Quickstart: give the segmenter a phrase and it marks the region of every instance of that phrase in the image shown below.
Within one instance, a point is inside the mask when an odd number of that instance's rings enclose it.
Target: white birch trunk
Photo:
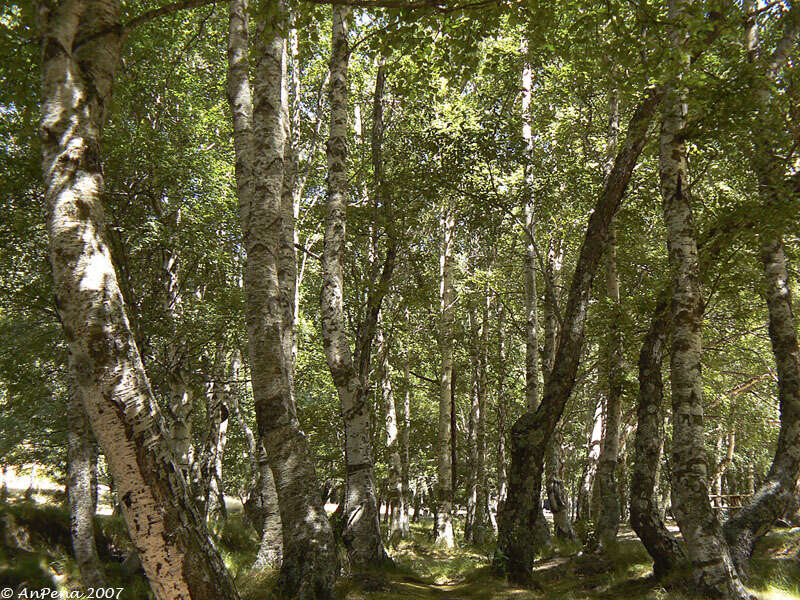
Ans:
[[[73,553],[85,588],[98,588],[106,586],[106,581],[97,551],[94,529],[94,518],[96,510],[96,497],[94,488],[96,484],[97,453],[90,435],[90,425],[80,395],[80,390],[74,381],[74,377],[71,373],[68,377],[68,457],[67,490],[71,521],[71,536]]]
[[[440,285],[440,324],[439,339],[441,356],[438,443],[437,484],[437,511],[435,543],[446,548],[453,548],[455,544],[452,517],[453,478],[451,416],[453,361],[453,336],[455,295],[453,285],[453,251],[454,217],[452,205],[448,202],[442,209],[441,220]]]
[[[228,98],[233,114],[237,188],[246,257],[244,275],[246,325],[248,334],[251,374],[258,429],[275,483],[283,532],[282,562],[279,583],[284,593],[304,599],[332,599],[338,564],[333,536],[318,490],[312,454],[295,414],[284,350],[283,315],[277,262],[283,237],[281,216],[286,109],[286,46],[281,34],[285,27],[285,7],[280,4],[271,7],[260,23],[252,93],[249,80],[247,0],[234,0],[230,5],[230,26],[228,56]]]
[[[620,523],[620,505],[616,475],[619,451],[622,404],[622,356],[621,341],[618,325],[620,306],[619,278],[616,266],[616,240],[615,229],[612,222],[609,233],[605,256],[606,276],[606,293],[612,308],[611,321],[604,350],[604,357],[607,362],[607,387],[605,421],[605,432],[602,440],[596,475],[594,492],[597,496],[596,530],[600,548],[607,548],[615,543]]]
[[[324,351],[340,401],[345,429],[346,490],[344,509],[344,526],[342,537],[351,562],[357,568],[380,564],[388,560],[381,537],[375,488],[371,440],[371,408],[367,400],[365,387],[354,364],[345,322],[343,263],[346,237],[348,104],[349,87],[348,76],[349,47],[347,38],[350,9],[343,6],[335,6],[333,12],[329,99],[331,110],[329,141],[327,146],[328,182],[323,258],[323,277],[321,297],[322,330]],[[361,350],[369,353],[368,347]]]
[[[660,165],[661,187],[673,289],[672,305],[673,325],[671,336],[671,377],[673,417],[672,466],[672,490],[673,510],[688,550],[698,591],[720,599],[751,597],[741,584],[719,524],[711,508],[708,492],[708,471],[704,437],[701,360],[702,303],[693,216],[690,201],[686,149],[683,138],[686,118],[686,99],[678,84],[669,84],[665,94],[660,141]],[[689,5],[683,0],[671,0],[669,13],[672,24],[671,39],[676,59],[683,70],[689,64],[684,45],[687,36],[684,20]]]
[[[781,426],[774,458],[766,479],[747,507],[737,513],[725,525],[725,535],[730,545],[735,563],[741,572],[746,569],[756,541],[769,531],[776,520],[784,515],[796,492],[800,468],[800,352],[798,348],[797,327],[793,312],[788,270],[783,245],[783,224],[768,223],[761,232],[760,255],[764,276],[764,289],[769,315],[769,331],[778,377],[778,394],[781,416]],[[752,132],[754,150],[750,164],[757,175],[759,196],[764,205],[771,208],[785,201],[790,192],[783,181],[784,167],[769,138],[769,85],[763,85],[753,90],[758,111],[756,122],[758,127]],[[784,34],[766,65],[758,65],[759,70],[766,70],[765,83],[773,81],[785,63],[788,50],[796,44],[797,33],[800,28],[800,11],[796,5],[784,15],[785,23]],[[746,39],[748,55],[751,61],[758,56],[758,45],[754,2],[747,1],[745,5],[749,22]]]
[[[377,355],[379,363],[378,368],[378,380],[380,384],[382,403],[384,407],[385,421],[386,451],[388,457],[389,469],[388,479],[389,493],[388,501],[393,507],[389,531],[390,543],[395,544],[409,534],[408,512],[403,485],[403,461],[401,455],[400,438],[394,393],[391,378],[391,369],[389,360],[390,348],[389,342],[384,337],[382,325],[379,324],[376,339]]]
[[[106,238],[102,197],[104,185],[100,144],[120,52],[119,5],[116,0],[68,1],[57,4],[39,3],[36,8],[42,46],[41,135],[44,180],[48,211],[47,220],[56,302],[69,346],[75,377],[92,429],[106,457],[118,490],[129,531],[155,596],[160,599],[238,598],[225,568],[193,506],[184,477],[173,460],[165,439],[165,428],[134,340]]]

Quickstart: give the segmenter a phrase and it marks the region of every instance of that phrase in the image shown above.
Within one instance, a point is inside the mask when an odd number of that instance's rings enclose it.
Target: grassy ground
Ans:
[[[435,548],[431,543],[429,522],[412,526],[412,536],[390,550],[395,566],[377,571],[342,577],[337,587],[337,599],[342,600],[572,600],[618,599],[631,600],[680,600],[687,597],[686,574],[677,574],[666,589],[652,579],[651,563],[643,547],[630,532],[623,532],[615,549],[606,556],[583,555],[575,545],[559,548],[537,562],[532,584],[523,589],[490,574],[489,565],[493,548],[459,548],[450,552]],[[68,513],[62,506],[14,501],[0,504],[0,588],[25,586],[29,588],[57,587],[63,590],[80,590],[78,570],[70,553]],[[766,600],[800,599],[800,562],[793,557],[800,545],[800,528],[776,531],[759,545],[748,584]],[[274,589],[275,573],[250,570],[257,548],[255,533],[243,523],[241,513],[234,513],[216,533],[218,547],[234,577],[244,600],[273,600],[279,596]],[[125,588],[122,599],[141,600],[152,598],[146,582],[140,573],[128,574],[121,564],[131,548],[122,519],[111,516],[99,516],[97,522],[99,551],[112,586]]]

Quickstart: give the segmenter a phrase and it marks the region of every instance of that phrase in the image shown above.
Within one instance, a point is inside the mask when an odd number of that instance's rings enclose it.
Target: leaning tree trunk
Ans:
[[[116,484],[131,538],[141,557],[143,568],[157,599],[238,598],[234,586],[193,505],[185,479],[173,461],[165,437],[165,427],[134,340],[106,238],[102,200],[104,185],[100,144],[120,52],[119,3],[115,0],[93,0],[84,2],[41,3],[36,6],[42,46],[41,138],[50,253],[57,306],[72,358],[76,382],[92,429],[105,455]]]
[[[283,6],[277,6],[269,22],[261,24],[252,97],[249,81],[247,14],[246,0],[233,0],[230,5],[230,28],[228,54],[228,97],[233,115],[237,189],[246,255],[244,274],[246,324],[248,335],[252,384],[259,435],[264,446],[277,491],[283,535],[283,553],[280,584],[284,593],[302,598],[331,599],[338,564],[333,536],[318,490],[312,454],[295,414],[285,360],[278,267],[276,263],[282,239],[281,200],[286,111],[282,108],[286,102],[285,43],[281,36],[285,23]]]
[[[97,455],[90,433],[90,426],[80,395],[80,391],[71,373],[68,377],[68,458],[67,491],[71,521],[71,536],[73,552],[85,588],[101,588],[106,586],[102,565],[97,552],[94,530],[94,518],[96,510],[96,498],[94,489],[94,481],[96,477]]]
[[[781,415],[781,426],[773,462],[765,480],[749,504],[730,519],[725,525],[725,535],[736,565],[742,572],[747,568],[755,542],[768,532],[776,521],[784,515],[794,496],[800,471],[800,369],[797,331],[793,314],[786,261],[780,237],[774,234],[763,236],[761,255],[764,268],[766,293],[769,312],[769,332],[776,363],[778,378],[778,392]]]
[[[673,423],[672,454],[672,487],[673,511],[686,544],[698,591],[715,598],[745,598],[750,597],[740,581],[708,497],[708,474],[704,435],[701,363],[702,304],[696,242],[690,198],[684,135],[686,107],[685,98],[676,85],[670,84],[666,89],[660,139],[660,168],[661,188],[672,282],[671,378]],[[687,33],[683,22],[688,5],[682,0],[670,0],[671,38],[680,66],[688,66],[688,56],[683,49]]]
[[[449,549],[455,546],[452,516],[453,478],[453,456],[451,450],[451,410],[453,378],[453,338],[455,293],[453,287],[453,245],[454,223],[453,206],[449,204],[442,207],[441,224],[440,285],[440,299],[441,303],[439,336],[441,356],[438,441],[436,534],[435,543]]]
[[[654,572],[657,578],[665,576],[686,557],[675,538],[667,529],[660,515],[656,494],[660,463],[664,442],[664,421],[662,372],[663,350],[671,323],[671,315],[666,300],[662,300],[656,308],[649,330],[642,345],[639,360],[639,393],[637,409],[637,425],[634,450],[634,463],[630,495],[630,511],[631,525],[654,561]]]
[[[536,526],[540,509],[540,497],[544,457],[551,437],[573,388],[583,343],[584,326],[592,280],[606,243],[608,229],[628,184],[633,169],[642,150],[649,125],[652,120],[661,96],[660,92],[650,92],[632,114],[625,144],[618,154],[614,165],[589,221],[571,284],[553,370],[545,385],[544,397],[537,412],[526,412],[513,426],[511,438],[511,460],[508,494],[499,515],[498,549],[494,563],[496,570],[507,573],[513,580],[529,580],[536,549],[530,533]]]
[[[777,519],[783,516],[792,500],[800,474],[800,351],[798,347],[796,322],[793,314],[788,272],[780,225],[771,224],[761,232],[760,256],[764,274],[764,289],[769,315],[769,331],[778,377],[778,394],[780,406],[781,426],[774,458],[766,479],[747,507],[741,510],[726,523],[724,529],[737,568],[742,572],[747,568],[755,542],[768,532]],[[755,100],[759,110],[756,120],[757,128],[752,132],[754,149],[751,164],[757,176],[759,196],[765,206],[774,207],[782,203],[790,193],[783,181],[782,164],[766,135],[775,128],[769,128],[768,116],[769,86],[754,90]],[[800,27],[800,9],[794,7],[786,16],[785,34],[766,66],[766,82],[774,80]],[[747,48],[750,56],[757,55],[757,34],[754,15],[749,14],[751,20],[747,38]],[[754,8],[752,3],[746,3],[751,14]]]
[[[371,409],[364,386],[355,367],[345,323],[343,265],[345,247],[347,170],[346,166],[348,123],[348,31],[349,7],[335,6],[333,14],[329,99],[331,108],[330,133],[327,148],[328,174],[328,189],[323,254],[322,258],[323,276],[321,297],[322,330],[324,351],[340,401],[345,430],[346,490],[344,509],[344,526],[342,537],[352,564],[357,567],[381,564],[387,560],[380,533],[373,469],[371,441]]]
[[[533,169],[534,155],[535,151],[531,115],[533,72],[531,65],[527,62],[523,65],[522,82],[522,97],[523,137],[526,147],[526,156],[524,172],[526,198],[524,208],[525,221],[523,234],[525,309],[526,322],[525,329],[525,410],[532,412],[538,408],[540,399],[539,386],[539,349],[538,298],[536,282],[536,248],[535,244],[536,224],[535,201],[535,174]],[[539,512],[533,537],[536,547],[540,551],[548,546],[550,538],[550,531],[540,502]],[[527,55],[527,42],[524,41],[522,51]]]

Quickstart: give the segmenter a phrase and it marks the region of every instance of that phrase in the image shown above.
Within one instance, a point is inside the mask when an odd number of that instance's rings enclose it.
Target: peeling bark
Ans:
[[[106,238],[102,196],[104,188],[100,144],[120,53],[119,5],[116,0],[95,0],[36,4],[42,48],[41,124],[42,166],[48,210],[47,221],[56,303],[69,347],[75,379],[92,429],[107,459],[122,502],[126,522],[156,599],[184,599],[237,598],[232,582],[193,505],[186,482],[167,445],[165,427],[134,340]]]

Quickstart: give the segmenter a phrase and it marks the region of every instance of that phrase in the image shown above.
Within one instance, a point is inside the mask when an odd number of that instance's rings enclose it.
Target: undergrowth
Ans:
[[[674,574],[666,583],[653,580],[651,562],[642,545],[631,535],[622,536],[616,546],[601,555],[583,552],[579,544],[558,541],[536,563],[531,583],[522,588],[492,574],[490,567],[494,549],[493,542],[481,547],[462,546],[449,550],[434,546],[430,520],[411,525],[410,536],[388,549],[393,562],[377,569],[341,577],[336,590],[337,600],[591,600],[610,599],[639,600],[683,600],[691,597],[688,571]],[[31,501],[0,502],[0,588],[57,588],[65,591],[82,590],[77,566],[71,554],[68,511],[63,506],[37,504]],[[232,512],[227,520],[212,527],[218,548],[238,587],[242,600],[279,600],[276,571],[253,570],[259,540],[240,512]],[[760,543],[746,583],[765,600],[800,600],[800,563],[795,556],[800,545],[800,528],[774,531]],[[98,549],[110,586],[124,588],[123,600],[149,600],[153,597],[141,570],[132,570],[123,562],[133,550],[122,518],[118,516],[98,516],[96,522]]]

